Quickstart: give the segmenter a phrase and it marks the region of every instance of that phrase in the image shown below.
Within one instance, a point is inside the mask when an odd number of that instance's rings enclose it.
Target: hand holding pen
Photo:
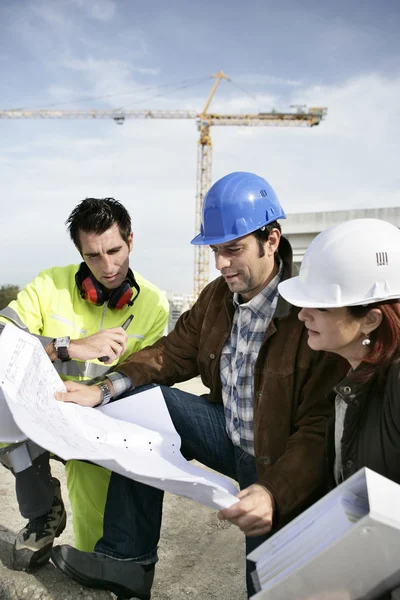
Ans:
[[[134,315],[132,313],[123,324],[122,327],[125,331],[126,331],[130,324],[133,319]],[[108,356],[103,356],[98,359],[98,360],[102,362],[106,362],[110,359],[109,358]]]

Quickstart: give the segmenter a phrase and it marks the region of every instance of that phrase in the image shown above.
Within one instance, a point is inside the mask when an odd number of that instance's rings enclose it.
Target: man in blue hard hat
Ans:
[[[182,440],[181,453],[188,458],[192,458],[236,480],[240,485],[239,502],[219,513],[219,518],[237,525],[245,533],[248,553],[312,502],[321,492],[323,481],[323,451],[326,422],[332,411],[324,395],[339,378],[340,362],[308,348],[306,328],[297,318],[297,310],[278,296],[279,282],[292,276],[292,252],[289,242],[282,236],[278,219],[285,219],[285,214],[273,189],[265,179],[251,173],[236,172],[223,177],[212,186],[205,197],[201,230],[191,243],[210,246],[215,256],[215,264],[221,275],[203,290],[194,306],[182,315],[171,333],[151,346],[133,355],[117,369],[120,379],[104,379],[109,392],[104,398],[100,388],[67,383],[68,393],[59,395],[58,399],[95,407],[130,389],[150,384],[159,384],[175,427]],[[106,503],[104,532],[93,553],[83,553],[69,546],[53,547],[52,559],[65,573],[83,585],[111,590],[121,598],[150,598],[161,523],[163,492],[113,473]],[[198,376],[211,391],[207,397],[199,397],[168,386]],[[248,567],[247,588],[249,596],[255,593]]]

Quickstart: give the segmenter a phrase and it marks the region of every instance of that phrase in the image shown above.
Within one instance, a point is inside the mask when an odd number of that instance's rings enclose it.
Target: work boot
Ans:
[[[33,571],[43,566],[49,561],[51,549],[55,538],[61,535],[65,528],[66,524],[66,513],[61,495],[60,483],[57,479],[53,478],[54,488],[55,493],[52,506],[50,510],[42,516],[29,520],[28,524],[19,532],[13,546],[12,557],[12,567],[17,570]]]
[[[98,553],[82,552],[68,545],[61,545],[53,548],[51,552],[51,558],[54,564],[65,574],[81,585],[92,588],[106,590],[114,593],[121,600],[133,598],[140,600],[150,600],[150,594],[153,581],[155,568],[154,564],[148,565],[142,565],[132,560],[121,560]]]

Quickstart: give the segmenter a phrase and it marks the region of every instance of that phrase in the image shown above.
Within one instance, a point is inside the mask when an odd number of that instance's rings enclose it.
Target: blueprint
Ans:
[[[237,488],[230,480],[214,472],[208,471],[185,460],[180,451],[181,440],[174,427],[160,389],[156,387],[149,390],[96,409],[56,401],[54,395],[56,391],[65,391],[64,385],[39,341],[34,337],[8,323],[0,337],[0,386],[3,393],[3,399],[0,393],[0,404],[6,402],[9,419],[0,421],[0,441],[16,441],[20,432],[33,441],[64,459],[84,459],[106,467],[127,477],[158,488],[190,498],[202,504],[218,509],[229,507],[236,502]]]

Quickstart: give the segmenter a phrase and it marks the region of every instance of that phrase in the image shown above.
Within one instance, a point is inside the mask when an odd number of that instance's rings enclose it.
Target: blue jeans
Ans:
[[[222,404],[214,404],[201,397],[173,388],[161,386],[165,401],[175,427],[182,440],[181,452],[187,460],[195,459],[208,467],[238,481],[241,490],[258,481],[255,458],[233,445],[226,432],[224,409]],[[157,546],[159,541],[162,516],[163,491],[113,473],[110,481],[105,510],[103,536],[96,544],[95,551],[120,559],[133,559],[143,564],[149,564],[157,562]],[[268,536],[246,537],[246,554],[250,552],[263,542]],[[251,566],[248,562],[246,580],[249,596],[255,593],[250,576]],[[139,393],[150,386],[145,386],[134,391]]]

